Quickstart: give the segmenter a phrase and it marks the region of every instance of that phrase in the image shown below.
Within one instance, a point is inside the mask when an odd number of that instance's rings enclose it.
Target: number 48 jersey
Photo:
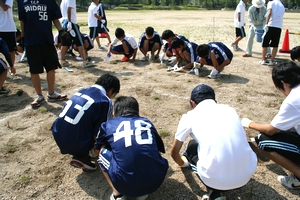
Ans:
[[[119,116],[102,124],[100,130],[96,139],[95,148],[98,149],[105,144],[109,144],[112,152],[112,159],[109,164],[108,173],[116,189],[120,192],[125,191],[125,194],[135,196],[141,194],[148,194],[156,191],[163,181],[167,172],[168,166],[167,160],[161,157],[159,151],[164,152],[164,145],[153,124],[146,118],[135,116]]]

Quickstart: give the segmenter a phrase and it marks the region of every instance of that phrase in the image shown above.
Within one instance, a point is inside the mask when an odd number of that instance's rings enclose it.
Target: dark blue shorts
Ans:
[[[99,155],[99,159],[97,160],[99,165],[104,172],[108,172],[109,166],[110,166],[110,162],[112,158],[112,152],[111,147],[107,145],[108,146],[103,147]]]
[[[0,59],[0,74],[8,69],[8,67],[5,61],[1,58]]]

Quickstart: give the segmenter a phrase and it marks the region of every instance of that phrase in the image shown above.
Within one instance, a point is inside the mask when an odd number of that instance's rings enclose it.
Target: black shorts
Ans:
[[[242,37],[242,38],[246,37],[246,33],[245,32],[244,27],[238,28],[236,26],[235,30],[236,34],[236,37]]]
[[[271,152],[275,152],[290,160],[295,163],[299,165],[300,163],[300,135],[299,135],[295,132],[284,131],[280,131],[275,134],[271,136],[262,133],[260,134],[255,138],[256,142],[260,148],[266,151]]]
[[[32,45],[26,46],[26,53],[31,74],[39,74],[44,72],[44,67],[46,70],[46,72],[48,72],[59,67],[60,67],[56,50],[53,44],[45,43],[44,44]]]
[[[16,45],[16,32],[0,32],[0,38],[2,38],[6,43],[10,52],[16,51],[17,50]]]
[[[92,39],[95,38],[97,35],[98,37],[98,28],[96,27],[89,27],[90,31],[89,35],[91,39],[92,37]]]
[[[274,48],[278,47],[281,34],[281,29],[279,28],[273,27],[269,27],[269,28],[263,39],[262,47],[276,47]]]
[[[107,27],[107,20],[103,25],[103,27],[101,27],[102,22],[100,21],[98,21],[98,28],[97,26],[98,30],[98,33],[102,34],[100,33],[105,33],[109,32],[109,29]]]
[[[72,22],[72,30],[74,30],[76,35],[74,36],[76,37],[72,37],[70,33],[68,31],[69,37],[66,37],[66,39],[63,39],[62,42],[62,46],[68,46],[68,47],[72,45],[73,44],[71,43],[76,44],[77,48],[79,46],[83,46],[83,42],[80,31],[79,30],[79,26],[77,24],[73,24]]]

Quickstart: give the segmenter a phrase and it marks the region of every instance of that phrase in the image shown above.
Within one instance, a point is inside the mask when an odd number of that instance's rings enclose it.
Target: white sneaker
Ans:
[[[71,65],[72,64],[65,60],[60,60],[60,64],[62,68],[66,67],[70,67]]]
[[[236,51],[242,51],[244,50],[239,47],[238,48],[237,46]]]
[[[175,73],[176,72],[181,72],[185,70],[181,67],[176,67],[178,68],[174,68]]]
[[[265,60],[261,60],[260,62],[259,60],[259,64],[263,65],[267,65],[267,62]]]
[[[126,200],[126,197],[124,196],[116,198],[112,195],[114,194],[111,194],[110,199],[111,200]]]
[[[212,75],[210,74],[206,77],[212,79],[216,79],[221,77],[221,74],[219,73],[215,74],[217,75]]]
[[[145,56],[141,59],[143,62],[148,61],[147,57]]]
[[[268,64],[268,66],[272,66],[276,65],[276,62],[275,62],[271,60],[270,60]]]
[[[84,61],[83,62],[83,67],[87,68],[93,66],[95,63],[94,62]]]
[[[189,74],[195,74],[195,69],[193,67],[189,72]]]
[[[237,46],[233,43],[230,45],[232,46],[234,51],[237,51]]]
[[[83,58],[81,56],[77,56],[76,59],[76,60],[81,61],[83,61]]]
[[[277,180],[283,185],[286,187],[287,187],[291,189],[300,189],[300,181],[296,178],[294,174],[290,174],[290,176],[278,176]]]
[[[137,200],[143,200],[147,199],[148,195],[147,194],[145,195],[134,198]]]

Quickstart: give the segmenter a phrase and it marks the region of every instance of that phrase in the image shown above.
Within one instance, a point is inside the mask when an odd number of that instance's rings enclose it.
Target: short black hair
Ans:
[[[272,71],[272,79],[274,84],[276,88],[284,90],[284,87],[282,81],[290,85],[290,88],[294,88],[296,86],[300,84],[300,68],[296,63],[292,61],[287,61],[289,62],[284,62],[274,66],[273,70]]]
[[[164,40],[168,40],[167,39],[175,37],[175,35],[172,30],[166,29],[168,30],[163,31],[162,35],[162,39]]]
[[[198,56],[204,58],[202,57],[206,57],[209,53],[210,48],[208,44],[202,44],[198,46],[196,50]]]
[[[290,54],[291,59],[294,60],[300,58],[300,46],[295,46],[297,47],[292,48]]]
[[[171,48],[174,49],[181,47],[179,46],[184,46],[185,45],[184,41],[176,37],[174,39],[173,37],[171,44]]]
[[[114,89],[111,91],[115,94],[119,93],[120,89],[120,83],[119,79],[115,76],[108,73],[101,75],[97,80],[95,83],[95,84],[100,85],[107,91],[109,91],[110,89]]]
[[[116,98],[114,104],[114,115],[117,116],[124,116],[128,115],[139,116],[139,105],[137,101],[134,97],[128,96],[120,96]]]
[[[118,28],[115,30],[115,34],[116,38],[124,37],[125,36],[125,32],[122,28]]]
[[[150,26],[146,28],[145,31],[148,36],[153,36],[154,32],[154,28]]]

